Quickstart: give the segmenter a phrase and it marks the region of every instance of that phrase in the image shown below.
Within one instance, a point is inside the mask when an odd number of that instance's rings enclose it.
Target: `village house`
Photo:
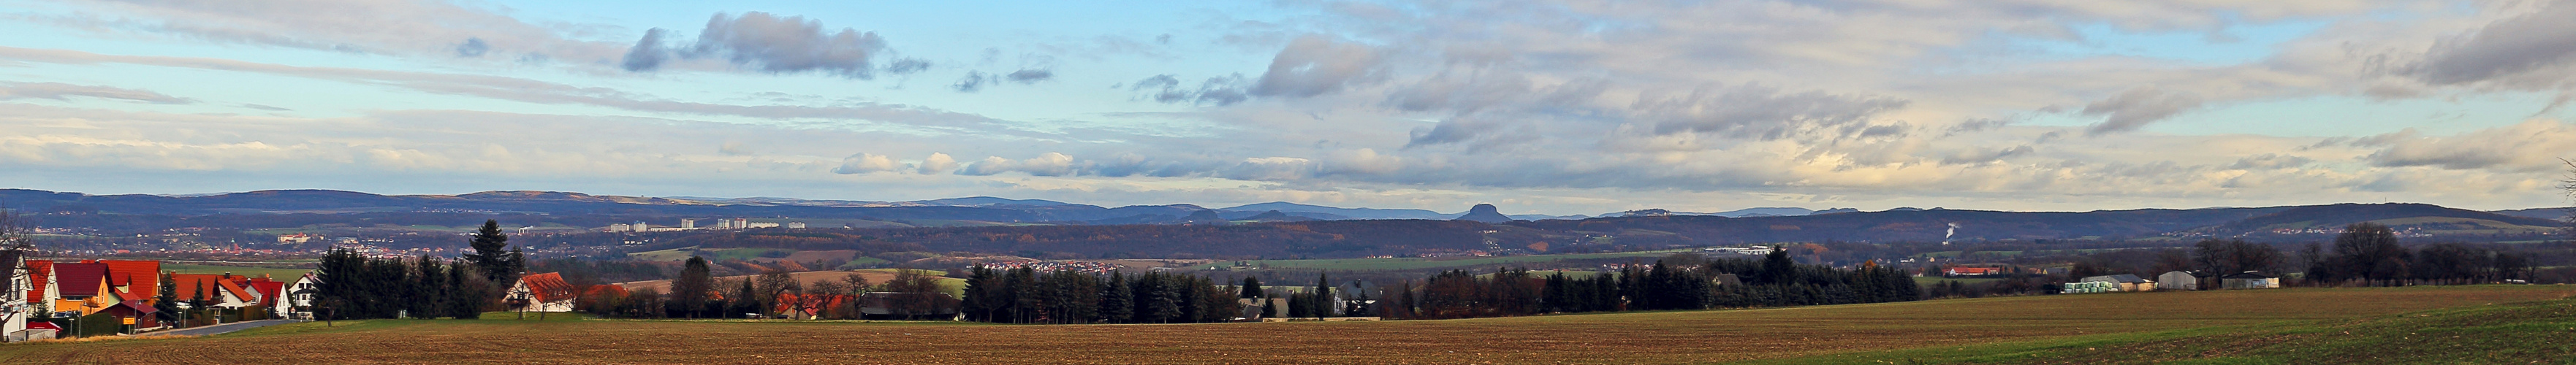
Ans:
[[[533,274],[522,277],[504,296],[505,303],[509,306],[509,311],[539,312],[570,312],[575,310],[579,292],[570,284],[564,281],[558,273],[550,273]]]
[[[1942,274],[1950,277],[2004,275],[2008,273],[2007,268],[1995,267],[1961,267],[1951,267],[1944,270]]]
[[[130,300],[111,305],[99,311],[113,318],[122,324],[124,333],[134,333],[166,326],[159,319],[159,311],[150,304],[139,300]]]
[[[131,301],[136,300],[144,301],[146,305],[157,304],[157,296],[160,286],[161,262],[153,260],[90,260],[86,261],[107,265],[107,278],[111,285],[116,287],[116,292],[121,300]]]
[[[287,313],[274,310],[285,298],[284,288],[287,283],[275,280],[265,273],[258,277],[248,279],[240,282],[246,291],[253,296],[252,306],[262,311],[269,313],[272,318],[283,318]]]
[[[5,265],[7,276],[5,280],[0,280],[0,342],[13,342],[22,337],[21,332],[25,332],[30,318],[39,314],[28,300],[33,286],[20,251],[14,250],[0,250],[0,265]]]
[[[2144,279],[2132,274],[2119,274],[2113,275],[2096,276],[2083,278],[2079,282],[2106,282],[2111,283],[2114,291],[2130,292],[2137,291],[2153,291],[2156,287],[2157,282]]]
[[[2223,289],[2255,289],[2280,288],[2279,277],[2255,271],[2249,271],[2221,277]]]
[[[24,266],[27,271],[30,286],[23,300],[41,315],[49,315],[53,308],[51,304],[60,299],[59,289],[55,282],[52,262],[48,260],[26,260]]]
[[[255,305],[256,297],[242,287],[233,279],[243,277],[209,274],[173,274],[169,275],[175,298],[182,303],[181,308],[187,308],[187,303],[193,303],[201,300],[206,302],[209,307],[230,310]]]
[[[830,311],[858,300],[858,296],[845,294],[804,294],[782,293],[777,299],[773,312],[781,318],[792,319],[820,319]]]
[[[276,301],[272,310],[280,316],[287,319],[306,320],[314,319],[312,310],[320,281],[315,273],[307,272],[283,290],[287,300]]]
[[[2200,278],[2190,271],[2171,271],[2158,276],[2156,282],[2156,289],[2161,290],[2199,290],[2199,282]]]
[[[114,286],[109,285],[107,265],[95,263],[57,263],[52,265],[57,293],[52,308],[56,312],[72,312],[85,316],[121,302]]]

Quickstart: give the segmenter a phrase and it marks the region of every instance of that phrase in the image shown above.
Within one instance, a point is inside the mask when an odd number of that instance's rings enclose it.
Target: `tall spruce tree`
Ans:
[[[501,230],[496,220],[487,220],[479,230],[472,234],[470,245],[472,251],[461,254],[462,258],[481,270],[488,283],[507,283],[515,280],[521,263],[516,262],[515,250],[506,251],[508,238]]]
[[[1108,323],[1131,323],[1133,318],[1135,306],[1133,292],[1129,285],[1129,281],[1123,274],[1113,271],[1107,282],[1103,286],[1104,291],[1100,310],[1101,322]]]
[[[1262,298],[1263,290],[1260,282],[1256,277],[1248,276],[1242,279],[1239,298]]]
[[[1333,304],[1333,285],[1327,274],[1320,272],[1309,302],[1310,307],[1308,311],[1318,318],[1332,316]]]

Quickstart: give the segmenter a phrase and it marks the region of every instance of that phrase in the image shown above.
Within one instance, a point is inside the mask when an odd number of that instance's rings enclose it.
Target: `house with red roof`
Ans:
[[[252,294],[233,279],[245,277],[210,274],[174,274],[169,275],[176,299],[184,303],[192,303],[202,300],[210,307],[221,309],[236,309],[256,304],[256,298]]]
[[[148,305],[157,303],[161,272],[161,262],[156,260],[91,260],[85,261],[107,265],[108,270],[107,279],[123,300],[142,300]]]
[[[50,304],[61,298],[53,277],[53,263],[49,260],[27,260],[24,265],[30,284],[29,288],[24,298],[29,304],[50,309]]]
[[[159,312],[152,304],[137,300],[118,302],[103,309],[100,311],[125,323],[125,333],[134,333],[149,329],[158,328],[165,325],[159,318]]]
[[[1978,276],[2001,275],[2009,273],[2008,268],[1998,267],[1972,267],[1961,266],[1957,267],[1950,267],[1943,272],[1944,276],[1956,277],[1967,276]]]
[[[510,311],[553,312],[570,312],[574,310],[580,293],[574,286],[563,280],[558,273],[549,272],[524,276],[502,297]]]
[[[289,312],[274,310],[284,301],[286,282],[277,281],[265,274],[258,277],[248,279],[242,282],[247,290],[254,296],[253,305],[268,311],[277,317],[287,317]]]
[[[108,264],[90,263],[57,263],[52,265],[58,298],[53,306],[53,310],[60,312],[77,312],[81,315],[91,314],[123,301],[115,286],[110,285]]]
[[[859,300],[859,296],[843,294],[797,294],[781,293],[777,299],[777,304],[772,312],[789,319],[820,319],[828,310],[854,304]],[[856,312],[847,314],[855,317]]]

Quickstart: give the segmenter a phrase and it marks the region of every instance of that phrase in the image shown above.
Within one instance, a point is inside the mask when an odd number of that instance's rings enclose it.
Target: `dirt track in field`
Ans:
[[[2356,317],[2438,308],[2567,297],[2576,288],[2553,286],[2484,286],[2102,294],[1751,310],[1581,315],[1438,321],[1161,325],[956,325],[952,324],[627,321],[371,321],[336,329],[300,324],[202,338],[0,345],[0,361],[100,363],[595,363],[1088,363],[1111,364],[1160,363],[1692,363],[1790,357],[1841,352],[2030,340],[2062,336]],[[207,349],[260,349],[256,351],[211,351]]]

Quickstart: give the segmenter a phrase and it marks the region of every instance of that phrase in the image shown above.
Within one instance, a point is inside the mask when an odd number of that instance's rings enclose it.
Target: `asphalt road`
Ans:
[[[300,322],[292,320],[258,320],[260,321],[239,322],[212,326],[175,330],[148,333],[143,335],[180,335],[201,336],[233,332],[253,328],[266,326]]]

